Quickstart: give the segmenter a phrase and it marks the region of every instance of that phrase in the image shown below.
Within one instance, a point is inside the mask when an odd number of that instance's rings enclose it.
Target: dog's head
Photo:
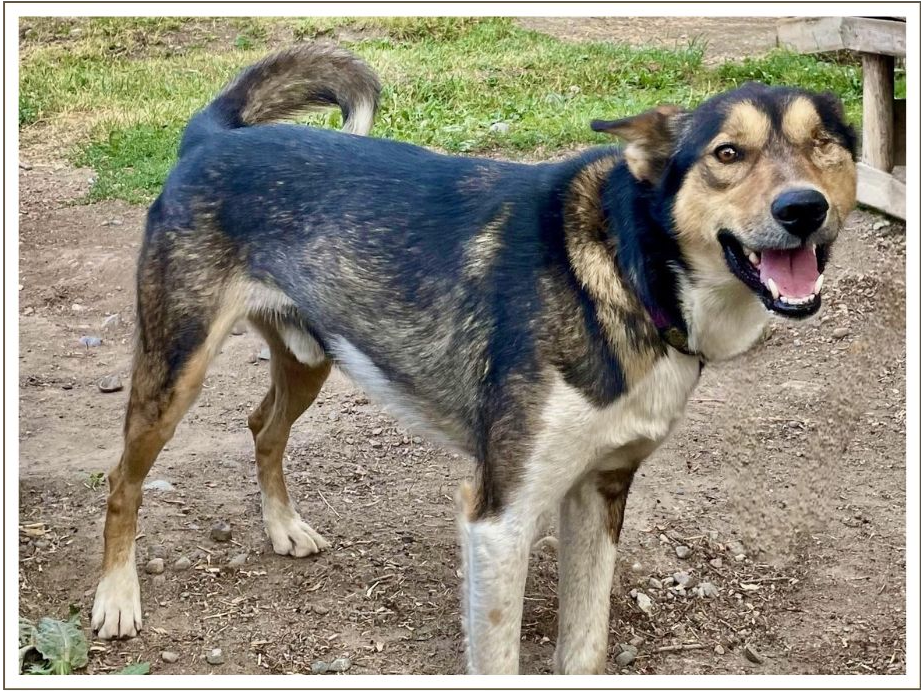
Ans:
[[[736,90],[713,97],[691,112],[665,105],[628,119],[592,122],[593,129],[617,135],[628,142],[623,154],[632,175],[652,187],[693,274],[712,284],[738,279],[771,311],[791,317],[806,317],[818,311],[824,270],[830,248],[856,201],[855,133],[845,122],[841,101],[832,94],[818,94],[792,88],[747,84]]]

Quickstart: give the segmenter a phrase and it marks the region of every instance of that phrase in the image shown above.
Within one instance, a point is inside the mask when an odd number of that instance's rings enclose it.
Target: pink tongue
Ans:
[[[763,284],[767,285],[769,278],[774,280],[781,295],[789,297],[804,297],[814,292],[814,285],[819,276],[816,256],[812,248],[804,246],[793,250],[764,250],[761,255],[760,272],[760,277]]]

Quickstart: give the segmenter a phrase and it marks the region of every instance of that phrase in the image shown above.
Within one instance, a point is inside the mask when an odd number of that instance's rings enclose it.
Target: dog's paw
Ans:
[[[92,613],[91,624],[94,632],[102,639],[131,638],[137,636],[142,627],[142,616],[139,581],[133,562],[104,575],[97,588]]]
[[[296,513],[292,512],[290,515],[271,518],[267,516],[265,521],[266,531],[272,543],[274,552],[281,555],[290,555],[296,557],[305,557],[323,550],[331,545]]]

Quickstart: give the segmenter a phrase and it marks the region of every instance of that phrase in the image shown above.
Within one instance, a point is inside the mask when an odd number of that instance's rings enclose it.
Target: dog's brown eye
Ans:
[[[715,157],[722,163],[727,164],[737,161],[740,157],[739,151],[732,145],[722,145],[716,148],[714,152]]]

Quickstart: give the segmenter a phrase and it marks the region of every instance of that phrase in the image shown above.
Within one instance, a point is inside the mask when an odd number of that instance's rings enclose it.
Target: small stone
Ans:
[[[236,322],[231,331],[231,335],[237,336],[245,334],[247,330],[245,322]]]
[[[412,443],[417,445],[423,443],[423,438],[419,436],[414,436],[412,439]]]
[[[714,652],[719,655],[723,655],[725,654],[725,650],[722,645],[717,644],[719,645],[715,645]]]
[[[165,651],[167,650],[161,652],[161,659],[165,662],[170,664],[175,663],[179,660],[179,654],[173,651]]]
[[[382,447],[382,443],[380,440],[376,439],[371,439],[369,443],[372,448],[378,448]]]
[[[106,317],[102,323],[102,329],[105,331],[110,331],[118,328],[121,322],[119,313],[115,313]]]
[[[123,388],[123,384],[120,376],[118,373],[114,373],[101,378],[97,383],[97,387],[100,392],[105,393],[109,393],[121,391]]]
[[[316,674],[324,674],[329,671],[330,665],[322,660],[316,660],[311,663],[311,673]]]
[[[245,552],[235,555],[228,563],[228,566],[233,569],[238,569],[244,566],[246,563],[248,556],[249,555]]]
[[[496,133],[501,134],[505,134],[509,132],[510,128],[509,124],[502,122],[495,122],[490,126],[489,130]]]
[[[711,559],[709,562],[712,567],[717,568],[717,569],[722,568],[723,564],[722,559],[718,557]]]
[[[351,667],[352,663],[350,659],[344,657],[335,659],[329,666],[329,672],[339,673],[348,671]]]
[[[319,615],[325,615],[329,613],[329,608],[324,605],[320,604],[313,604],[310,609],[313,612]]]
[[[162,574],[165,568],[163,558],[156,558],[151,560],[146,564],[145,569],[146,573],[151,574]]]
[[[167,555],[167,549],[164,545],[158,544],[153,544],[148,547],[147,551],[148,555],[148,559],[154,559],[159,558],[164,559]]]
[[[850,334],[850,327],[840,327],[832,330],[832,337],[836,339],[842,339],[846,337]]]
[[[661,590],[663,586],[662,587],[662,582],[655,578],[649,577],[647,581],[649,588],[657,590]]]
[[[67,382],[63,384],[62,384],[61,388],[64,390],[72,390],[73,388],[73,383]]]
[[[880,230],[888,227],[892,224],[886,220],[881,220],[876,222],[872,225],[873,230]]]
[[[206,660],[208,664],[215,665],[220,665],[224,663],[224,658],[223,651],[219,648],[214,648],[206,653]]]
[[[71,305],[73,306],[71,307],[72,311],[77,313],[85,311],[85,307],[79,304],[76,303]]]
[[[685,587],[689,585],[692,579],[691,575],[686,572],[681,571],[673,574],[672,578],[676,584],[682,587]]]
[[[644,569],[643,565],[639,562],[635,562],[631,565],[631,569],[634,573],[641,574],[643,573]]]
[[[705,598],[716,597],[719,592],[718,588],[713,583],[704,581],[698,584],[696,590],[698,597]]]
[[[258,355],[258,359],[266,361],[270,360],[271,355],[268,347],[264,347],[259,351]]]
[[[123,224],[123,221],[122,221],[118,219],[110,219],[102,223],[103,226],[119,226]]]
[[[33,165],[29,163],[21,161],[19,163],[19,168],[26,171],[31,170],[33,169]]]
[[[761,655],[754,648],[751,644],[746,644],[743,651],[745,658],[754,663],[759,664],[763,663],[763,659]]]
[[[619,646],[620,652],[615,655],[615,663],[622,667],[626,667],[634,662],[637,656],[638,650],[635,646],[628,644],[622,644]]]
[[[153,586],[157,588],[163,587],[166,583],[166,576],[162,574],[158,574],[153,577],[152,582]]]
[[[728,545],[728,549],[733,556],[745,555],[745,549],[741,542],[735,541]]]
[[[37,549],[44,549],[50,547],[50,541],[43,539],[39,539],[34,542],[34,547]]]
[[[156,480],[153,480],[143,485],[143,490],[149,490],[162,491],[166,492],[175,490],[175,486],[165,480],[160,479]]]
[[[378,427],[371,430],[371,434],[375,436],[377,436],[381,435],[383,431],[383,427]]]
[[[177,571],[183,571],[187,570],[192,567],[192,563],[189,558],[185,556],[181,556],[175,561],[173,565],[173,569]]]
[[[232,536],[231,526],[227,523],[223,521],[218,521],[211,526],[210,538],[216,542],[229,542]]]
[[[675,549],[676,556],[680,559],[686,559],[690,556],[691,552],[690,548],[684,545],[678,545]]]
[[[100,338],[93,336],[82,336],[79,340],[80,344],[87,348],[100,346],[102,342]]]
[[[631,646],[637,647],[643,644],[644,643],[644,639],[642,637],[638,636],[633,636],[635,637],[631,638],[629,642]]]
[[[644,593],[638,592],[636,596],[636,600],[637,604],[640,610],[647,614],[651,613],[653,609],[653,603],[651,599]]]

